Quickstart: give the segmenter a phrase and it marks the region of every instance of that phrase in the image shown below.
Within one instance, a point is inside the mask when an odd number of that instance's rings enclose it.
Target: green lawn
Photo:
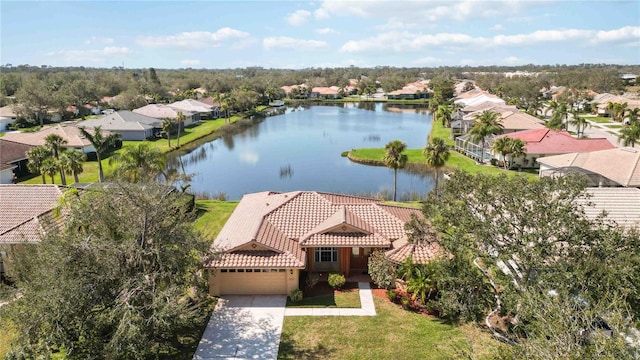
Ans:
[[[588,116],[583,116],[581,117],[588,119],[586,120],[592,121],[597,123],[601,123],[605,124],[608,123],[612,123],[613,121],[610,117],[606,117]]]
[[[238,204],[237,200],[228,202],[215,200],[196,200],[196,208],[198,212],[198,217],[194,224],[194,228],[202,234],[205,238],[213,241],[220,231]]]
[[[359,292],[357,286],[356,288],[322,294],[316,296],[306,297],[299,303],[292,303],[288,297],[286,307],[320,308],[360,308],[361,306]]]
[[[278,359],[429,359],[491,359],[496,357],[502,345],[487,333],[472,325],[454,326],[446,324],[439,320],[403,310],[401,307],[386,300],[374,297],[377,316],[329,317],[285,317],[279,352]]]

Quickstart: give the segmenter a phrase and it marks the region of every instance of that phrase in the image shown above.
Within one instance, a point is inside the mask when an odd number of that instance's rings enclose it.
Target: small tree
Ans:
[[[386,166],[394,170],[394,182],[393,201],[396,201],[397,185],[397,170],[405,167],[408,160],[407,154],[401,154],[406,148],[406,144],[399,140],[394,140],[385,145],[385,155],[383,159]]]
[[[373,282],[379,287],[387,289],[393,288],[395,284],[396,274],[396,267],[394,263],[385,256],[383,252],[376,250],[370,256],[368,260],[368,272]]]

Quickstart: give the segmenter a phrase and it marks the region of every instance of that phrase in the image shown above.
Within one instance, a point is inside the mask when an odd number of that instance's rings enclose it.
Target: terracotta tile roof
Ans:
[[[417,244],[414,244],[406,242],[405,244],[389,251],[385,255],[391,260],[397,263],[402,263],[411,256],[414,263],[419,264],[425,264],[440,256],[441,249],[438,243],[433,242]]]
[[[40,146],[45,144],[45,138],[51,134],[56,134],[62,137],[62,138],[68,142],[63,146],[69,148],[90,146],[91,144],[80,132],[79,128],[70,124],[56,124],[58,125],[43,127],[40,131],[29,133],[8,133],[3,136],[3,140],[7,140],[19,143],[35,146]]]
[[[41,236],[53,226],[59,225],[55,215],[52,210],[58,206],[58,201],[63,193],[57,185],[42,185],[0,185],[0,243],[17,243],[39,241]]]
[[[600,187],[584,189],[587,196],[576,199],[576,201],[583,209],[587,218],[593,220],[606,213],[605,220],[613,221],[624,228],[629,229],[633,227],[640,230],[640,189],[629,187]]]
[[[498,136],[495,138],[508,137],[515,139],[522,139],[526,144],[526,150],[528,154],[559,154],[577,152],[589,152],[601,150],[612,149],[616,147],[604,138],[585,138],[581,139],[575,138],[565,131],[546,129],[528,130]]]
[[[539,163],[553,169],[577,169],[587,173],[592,173],[600,175],[615,182],[621,186],[632,187],[640,187],[640,149],[628,147],[623,147],[585,153],[574,153],[545,157],[537,159]]]
[[[330,87],[315,87],[310,91],[313,93],[317,93],[321,95],[337,95],[338,93],[337,89],[334,89]]]
[[[256,250],[244,250],[230,253],[223,253],[220,257],[209,262],[205,265],[208,267],[241,268],[304,268],[304,263],[290,253],[277,253],[272,251]]]
[[[410,220],[412,214],[420,216],[421,212],[415,209],[384,205],[376,200],[344,195],[306,191],[302,192],[279,193],[265,192],[245,195],[221,231],[214,243],[214,248],[234,256],[222,258],[208,264],[221,267],[234,266],[242,259],[243,266],[254,262],[247,257],[246,250],[247,245],[259,244],[262,251],[270,251],[269,259],[280,259],[274,254],[287,254],[304,266],[305,262],[303,247],[323,246],[338,247],[366,246],[377,247],[390,247],[395,240],[406,239],[405,223]],[[263,258],[254,261],[264,264],[271,264],[275,267],[281,266],[279,262],[272,264]],[[263,253],[251,253],[257,255],[265,257]],[[242,254],[241,258],[233,254]]]

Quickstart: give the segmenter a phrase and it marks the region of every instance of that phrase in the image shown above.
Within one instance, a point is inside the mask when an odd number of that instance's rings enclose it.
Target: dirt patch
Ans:
[[[358,284],[354,282],[347,282],[342,288],[338,290],[334,290],[327,282],[320,282],[311,289],[306,289],[303,291],[304,297],[312,297],[331,294],[345,292],[357,291],[358,287]]]
[[[373,288],[372,291],[373,296],[389,301],[389,300],[386,293],[387,293],[387,290],[383,289],[377,289]]]

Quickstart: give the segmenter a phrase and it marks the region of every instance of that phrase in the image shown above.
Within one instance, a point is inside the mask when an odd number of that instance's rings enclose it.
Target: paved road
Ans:
[[[257,359],[266,360],[277,359],[286,303],[286,295],[255,295],[253,296],[227,296],[220,300],[213,313],[193,358],[195,360],[220,359]]]

